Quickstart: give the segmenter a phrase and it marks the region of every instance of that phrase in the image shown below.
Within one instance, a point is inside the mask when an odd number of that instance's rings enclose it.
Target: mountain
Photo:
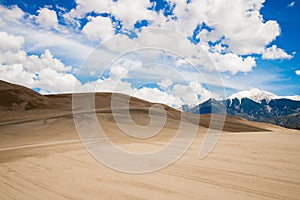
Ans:
[[[49,99],[46,97],[28,88],[22,86],[9,83],[0,80],[0,110],[25,110],[39,108],[45,108],[49,106]]]
[[[272,100],[273,99],[278,99],[278,96],[272,93],[262,90],[260,90],[256,88],[251,88],[251,89],[247,91],[243,91],[236,93],[235,93],[228,97],[228,99],[232,100],[234,99],[238,99],[240,103],[242,98],[247,98],[258,103],[261,103],[262,100],[266,100],[268,102]]]
[[[294,95],[296,96],[279,96],[279,99],[289,99],[297,101],[300,101],[300,96],[298,95]]]
[[[191,109],[186,111],[197,114],[206,114],[211,113],[222,114],[227,113],[227,115],[234,116],[245,119],[253,121],[264,122],[273,124],[285,127],[290,128],[300,129],[300,101],[296,101],[289,99],[276,99],[272,93],[255,93],[259,95],[256,96],[245,93],[239,93],[242,94],[246,94],[249,98],[238,95],[231,96],[225,100],[219,100],[211,99]]]
[[[300,101],[300,97],[299,95],[291,96],[279,96],[267,91],[262,90],[255,88],[251,88],[251,89],[246,91],[242,91],[235,93],[226,98],[231,100],[236,98],[239,99],[240,102],[242,98],[248,98],[256,102],[261,103],[262,100],[266,100],[268,102],[272,100],[273,99],[288,99],[296,101]]]

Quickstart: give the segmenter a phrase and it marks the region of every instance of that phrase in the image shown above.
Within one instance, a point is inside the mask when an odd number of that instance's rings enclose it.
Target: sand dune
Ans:
[[[68,94],[43,96],[23,87],[0,82],[0,175],[0,199],[300,199],[300,158],[299,153],[300,131],[287,129],[267,124],[251,122],[236,118],[226,117],[222,135],[213,151],[205,159],[199,160],[199,150],[209,126],[211,115],[205,115],[201,116],[196,138],[191,146],[185,154],[173,164],[161,170],[152,173],[142,174],[134,174],[122,173],[105,166],[90,155],[83,146],[76,131],[72,111],[72,96]],[[136,153],[147,152],[162,148],[170,142],[175,136],[181,121],[181,112],[167,106],[162,105],[167,114],[167,118],[163,128],[155,137],[144,139],[129,137],[118,127],[112,114],[110,93],[98,93],[95,97],[95,104],[97,119],[111,142],[123,149]],[[130,111],[133,121],[141,126],[150,123],[149,109],[153,104],[136,98],[130,98]],[[185,114],[183,118],[192,124],[198,116]],[[128,97],[118,93],[117,98],[121,101]],[[153,113],[159,118],[161,113]],[[122,108],[119,113],[122,117]]]
[[[2,81],[0,81],[0,112],[0,121],[0,125],[32,121],[37,120],[61,117],[72,118],[72,94],[47,95],[45,96],[39,94],[23,86],[15,85]],[[250,123],[244,120],[233,117],[226,116],[226,118],[223,130],[226,131],[245,132],[250,131],[267,131],[266,126],[260,123]],[[155,104],[133,97],[129,97],[123,94],[115,94],[114,98],[121,102],[128,98],[130,99],[130,113],[137,113],[147,117],[149,113],[149,108]],[[95,93],[95,108],[97,113],[111,113],[111,101],[112,93]],[[166,105],[160,105],[166,110],[168,119],[179,120],[181,119],[181,112]],[[202,115],[199,121],[199,125],[208,128],[212,115]],[[185,113],[186,118],[189,119],[197,118],[197,122],[199,116],[187,113]],[[136,122],[143,121],[138,115]],[[76,94],[83,97],[91,94]]]

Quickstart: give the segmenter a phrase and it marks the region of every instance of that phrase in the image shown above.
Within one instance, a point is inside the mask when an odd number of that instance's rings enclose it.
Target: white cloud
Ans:
[[[71,66],[66,66],[58,59],[53,57],[53,56],[49,50],[47,48],[44,53],[39,56],[35,55],[28,56],[27,64],[26,62],[25,64],[25,68],[27,68],[30,70],[35,70],[37,71],[41,69],[42,68],[48,68],[58,72],[69,72],[73,69],[72,68]]]
[[[215,41],[223,37],[225,38],[224,43],[228,45],[231,52],[238,55],[261,54],[264,50],[266,45],[275,40],[280,33],[280,29],[279,25],[276,21],[272,20],[265,21],[260,13],[262,7],[265,0],[239,0],[235,1],[227,0],[213,0],[209,1],[193,0],[189,4],[185,1],[179,0],[169,0],[170,5],[174,6],[174,16],[165,17],[162,12],[158,13],[148,8],[154,5],[147,0],[132,1],[130,0],[114,1],[104,0],[90,1],[76,0],[77,7],[65,15],[73,19],[82,18],[89,12],[104,13],[110,13],[122,22],[123,29],[133,29],[133,25],[140,20],[146,20],[150,21],[150,26],[169,28],[183,32],[191,36],[196,27],[204,22],[215,30],[209,31],[203,30],[198,34],[202,42]],[[93,34],[99,32],[98,26],[90,26],[88,32]]]
[[[22,37],[15,36],[7,34],[6,32],[1,32],[0,30],[0,51],[14,50],[12,51],[19,50],[21,48],[24,43],[24,38]]]
[[[32,16],[28,18],[23,18],[24,15],[30,16],[28,14],[24,14],[18,7],[6,8],[0,6],[0,31],[8,33],[12,35],[18,36],[22,36],[26,41],[24,45],[24,49],[28,52],[43,53],[45,49],[49,49],[56,56],[70,63],[74,66],[78,67],[84,60],[94,48],[89,45],[86,38],[82,35],[67,29],[66,27],[62,27],[60,26],[58,31],[42,29],[36,24],[32,24]],[[14,16],[12,12],[16,12],[17,16],[19,11],[22,13],[18,18],[18,20],[13,20]],[[7,43],[6,45],[1,45],[1,48],[6,48]],[[1,41],[2,44],[4,44],[8,41]],[[1,23],[5,23],[6,25],[2,27]],[[1,40],[5,39],[2,36],[0,39]]]
[[[77,4],[76,8],[71,10],[71,11],[64,16],[67,18],[83,18],[85,15],[86,14],[90,12],[101,13],[110,13],[112,1],[110,0],[93,0],[89,1],[83,0],[76,0],[76,4]]]
[[[114,34],[114,28],[110,19],[111,18],[98,16],[99,17],[88,17],[89,22],[84,26],[82,32],[87,35],[90,39],[94,40],[96,39],[103,40],[108,39],[108,38],[113,36]]]
[[[219,72],[217,73],[229,72],[233,75],[238,74],[236,73],[240,72],[246,73],[252,71],[253,68],[256,67],[256,62],[254,57],[250,56],[245,57],[232,53],[225,53],[225,54],[217,52],[212,52],[207,49],[203,48],[206,54],[198,54],[200,55],[190,57],[189,60],[195,65],[201,66],[205,69],[210,71]]]
[[[59,72],[52,68],[48,68],[44,66],[37,70],[26,69],[25,64],[21,63],[23,64],[3,65],[0,68],[0,79],[22,85],[32,88],[40,88],[42,93],[63,93],[72,92],[74,87],[74,83],[79,82],[72,74],[61,72]]]
[[[168,79],[163,79],[162,81],[158,82],[158,86],[162,89],[166,90],[168,88],[173,85],[173,81],[171,79],[167,78]]]
[[[109,41],[108,43],[104,44],[109,51],[118,52],[119,54],[126,53],[129,49],[133,49],[145,47],[153,47],[167,50],[172,52],[176,52],[181,57],[187,59],[178,59],[174,66],[178,66],[186,64],[186,66],[190,60],[195,66],[202,66],[206,69],[215,71],[220,72],[230,72],[233,74],[240,72],[248,72],[252,70],[252,68],[256,66],[256,63],[254,58],[250,56],[244,57],[231,53],[222,54],[218,52],[211,52],[209,46],[205,45],[199,45],[195,46],[188,40],[187,40],[185,35],[170,31],[162,29],[153,29],[144,29],[138,33],[138,38],[131,39],[123,35],[119,35],[115,36],[113,41]],[[161,57],[161,54],[155,55],[151,52],[147,52],[150,58],[144,57],[143,58],[148,61],[148,59],[150,63],[156,56]],[[174,45],[174,41],[176,41],[176,45]]]
[[[166,104],[170,106],[172,106],[176,108],[181,108],[182,103],[175,95],[165,92],[158,90],[160,89],[154,88],[150,88],[144,87],[140,89],[135,89],[131,95],[135,97],[144,99],[151,102],[157,103],[161,103]]]
[[[202,102],[206,101],[211,98],[218,99],[222,98],[219,96],[221,95],[219,95],[213,91],[210,91],[202,86],[200,82],[196,81],[193,81],[189,83],[189,87],[191,87],[193,92],[197,94],[197,95],[201,97],[200,98],[198,101],[198,103],[202,103]]]
[[[230,49],[235,53],[240,54],[244,54],[261,53],[266,45],[275,39],[280,33],[280,28],[277,22],[271,20],[264,22],[263,21],[262,17],[257,10],[245,14],[246,10],[252,8],[246,7],[243,10],[238,7],[242,5],[235,5],[236,1],[230,1],[232,5],[228,5],[220,8],[220,10],[215,18],[214,23],[216,23],[217,31],[221,34],[225,35],[226,39],[226,43],[228,44]],[[246,1],[240,3],[247,5]]]
[[[112,80],[116,80],[117,81],[123,78],[126,78],[128,73],[128,70],[122,67],[118,66],[113,68],[110,71],[110,76]]]
[[[115,1],[109,0],[98,0],[90,1],[80,0],[76,0],[77,7],[73,9],[68,13],[64,15],[66,19],[74,23],[74,19],[84,18],[86,14],[91,12],[100,13],[110,13],[118,19],[122,21],[122,26],[123,24],[124,29],[132,29],[134,24],[139,20],[152,20],[154,15],[157,13],[148,9],[153,4],[149,2],[151,1],[145,0],[132,1],[130,0]]]
[[[187,102],[185,103],[189,105],[193,105],[197,104],[198,100],[197,94],[194,93],[191,87],[184,85],[176,84],[175,86],[174,84],[173,90],[177,97],[179,97],[182,102]]]
[[[183,32],[190,36],[192,35],[195,28],[204,22],[215,30],[209,31],[204,29],[199,34],[202,44],[212,41],[216,41],[223,37],[225,38],[223,42],[229,46],[227,51],[237,55],[248,55],[253,53],[260,54],[264,52],[266,46],[280,34],[280,28],[277,22],[272,20],[265,21],[260,13],[264,0],[239,0],[235,1],[225,0],[217,0],[207,1],[195,0],[188,4],[186,1],[176,0],[167,1],[174,6],[174,16],[165,17],[162,12],[157,13],[148,9],[152,4],[147,0],[134,1],[126,0],[113,2],[105,1],[92,1],[94,2],[77,0],[77,7],[69,13],[70,15],[75,13],[79,14],[72,16],[83,17],[87,12],[105,13],[110,13],[118,19],[122,21],[123,29],[132,29],[135,22],[139,20],[150,20],[150,26],[156,26],[165,28],[169,28]],[[87,32],[91,35],[95,35],[100,31],[98,26],[90,26]],[[214,47],[215,52],[227,50],[220,45]],[[175,21],[172,17],[176,17]]]
[[[15,23],[19,23],[19,19],[20,21],[24,16],[25,15],[23,11],[17,6],[14,6],[10,8],[7,8],[1,5],[0,6],[0,26],[4,26],[7,23],[13,22]]]
[[[174,10],[174,14],[178,18],[175,20],[166,19],[160,16],[152,23],[157,26],[166,27],[181,31],[189,35],[192,35],[194,30],[198,24],[202,24],[203,21],[209,26],[214,28],[214,31],[207,33],[205,37],[212,37],[209,35],[213,34],[214,39],[225,36],[225,40],[232,52],[238,54],[244,54],[261,53],[266,45],[275,39],[280,33],[280,28],[277,22],[272,20],[266,21],[263,20],[263,16],[260,14],[260,10],[265,0],[238,0],[234,1],[228,0],[215,0],[209,1],[195,0],[188,4],[184,1],[176,0],[171,0],[176,6]]]
[[[218,72],[230,72],[233,74],[235,74],[239,72],[248,72],[252,70],[252,68],[256,66],[256,62],[254,58],[250,56],[248,56],[244,58],[235,54],[231,53],[225,54],[215,53],[211,53],[209,54],[214,62]]]
[[[106,78],[104,79],[99,79],[95,81],[84,83],[86,84],[77,83],[74,92],[113,92],[127,94],[129,95],[132,94],[133,90],[130,83],[116,80],[110,78]]]
[[[217,31],[220,35],[224,35],[226,38],[226,42],[234,53],[241,54],[261,53],[266,45],[275,39],[280,33],[280,28],[277,22],[272,20],[264,21],[259,11],[263,4],[265,0],[254,0],[250,1],[244,0],[233,1],[227,0],[229,1],[214,1],[216,4],[216,8],[209,12],[208,16],[211,20],[211,25],[215,26]]]
[[[3,64],[8,65],[19,64],[25,62],[27,55],[27,53],[25,51],[21,50],[11,51],[13,50],[6,50],[8,51],[4,51],[0,52],[0,62]]]
[[[197,81],[193,81],[188,84],[189,85],[184,85],[178,84],[174,85],[173,89],[172,90],[175,95],[176,93],[177,98],[178,98],[182,101],[182,105],[186,105],[193,106],[197,105],[211,98],[219,99],[221,97],[215,93],[211,92],[206,89]],[[200,99],[199,97],[200,95]]]
[[[120,0],[122,1],[117,1],[113,3],[111,9],[112,13],[116,18],[121,20],[122,21],[122,25],[126,28],[132,29],[134,24],[139,20],[152,20],[154,15],[156,15],[155,11],[152,11],[148,9],[153,4],[148,0],[140,0],[136,1],[128,0]]]
[[[296,70],[295,73],[296,75],[300,76],[300,70]]]
[[[42,27],[46,29],[58,29],[58,21],[56,12],[47,8],[42,8],[37,11],[38,13],[38,15],[37,16],[33,16],[37,23]]]
[[[130,95],[140,98],[145,99],[151,102],[161,103],[169,105],[179,109],[181,109],[182,105],[187,105],[194,106],[207,100],[211,98],[221,99],[218,95],[203,88],[201,84],[197,81],[193,81],[187,85],[179,84],[174,85],[173,87],[169,87],[167,91],[162,91],[156,88],[150,88],[144,87],[140,89],[134,89],[132,94]]]
[[[289,3],[287,7],[294,7],[296,3],[295,1],[291,1],[293,2]]]
[[[290,59],[294,56],[292,56],[288,54],[282,49],[278,48],[276,45],[272,45],[271,47],[265,49],[262,55],[262,58],[265,59],[273,60],[278,59]]]
[[[72,67],[64,65],[59,59],[54,58],[49,50],[45,50],[45,52],[39,56],[40,55],[29,55],[21,48],[24,42],[24,38],[20,37],[16,37],[8,34],[4,32],[0,32],[0,34],[6,38],[9,43],[15,45],[5,45],[5,49],[2,48],[0,52],[0,79],[19,84],[24,85],[31,88],[41,88],[42,93],[48,91],[55,92],[69,92],[73,90],[73,86],[76,82],[80,82],[71,74]]]

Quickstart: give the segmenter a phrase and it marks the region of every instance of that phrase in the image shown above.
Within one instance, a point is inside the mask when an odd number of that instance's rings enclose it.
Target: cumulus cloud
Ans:
[[[174,0],[169,0],[175,6],[174,11],[174,18],[177,20],[173,20],[169,17],[167,18],[161,15],[156,17],[152,25],[156,26],[169,28],[183,32],[190,36],[192,35],[197,26],[202,24],[203,22],[214,30],[208,32],[204,29],[197,35],[202,36],[199,40],[207,40],[207,38],[215,40],[225,37],[225,41],[229,46],[229,50],[233,52],[233,53],[246,55],[254,53],[260,54],[264,49],[264,47],[276,38],[280,33],[280,29],[279,25],[276,21],[272,20],[265,21],[260,13],[260,10],[265,0],[239,0],[235,1],[227,0],[215,0],[209,1],[195,0],[188,3],[186,1]]]
[[[209,47],[206,50],[218,67],[207,66],[208,68],[223,72],[229,71],[233,74],[240,72],[250,72],[256,65],[255,59],[251,56],[244,57],[240,55],[263,54],[264,57],[268,57],[269,49],[265,49],[266,45],[273,41],[280,33],[280,28],[278,22],[271,20],[265,21],[260,13],[264,0],[251,0],[250,2],[245,0],[231,1],[221,1],[217,0],[209,1],[202,1],[196,0],[189,3],[185,1],[173,0],[167,2],[174,7],[172,15],[165,17],[162,12],[157,13],[148,9],[152,4],[147,0],[131,2],[123,1],[109,2],[103,1],[102,10],[92,6],[92,4],[84,1],[77,1],[77,7],[69,13],[80,13],[77,17],[82,16],[87,13],[92,12],[101,13],[108,12],[121,21],[124,29],[133,29],[134,23],[140,20],[148,20],[151,26],[158,27],[169,28],[183,32],[190,36],[192,35],[197,26],[204,23],[212,29],[209,31],[204,28],[199,32],[200,44],[189,47],[186,57],[192,59],[196,57],[195,61],[200,64],[205,63],[196,52],[199,45],[205,45]],[[105,38],[113,33],[113,27],[111,23],[108,19],[105,21],[103,17],[90,17],[90,20],[82,31],[92,39],[104,37]],[[158,38],[156,41],[147,39],[147,36],[142,39],[142,34],[137,33],[139,39],[128,39],[127,37],[120,36],[123,40],[114,46],[119,49],[123,49],[121,45],[135,47],[134,43],[140,43],[143,39],[150,42],[141,42],[144,44],[159,42],[165,43],[166,39]],[[214,42],[222,39],[223,46],[220,44],[212,46],[208,45],[209,42]],[[289,54],[281,56],[288,58]],[[108,28],[102,29],[100,23],[104,27]],[[279,48],[277,53],[282,53]],[[100,3],[96,1],[93,3]]]
[[[131,83],[125,81],[121,81],[113,79],[109,77],[108,78],[100,79],[98,79],[94,81],[83,84],[79,83],[80,84],[76,84],[75,92],[113,92],[126,94],[131,95],[133,91],[133,89],[131,85]]]
[[[197,81],[193,81],[186,85],[178,84],[174,85],[173,90],[172,88],[173,91],[176,95],[182,102],[182,105],[187,105],[194,106],[207,100],[211,98],[219,99],[220,98],[219,95],[215,94],[216,93],[211,92],[203,87],[202,84]]]
[[[265,49],[262,55],[262,58],[265,59],[273,60],[278,59],[290,59],[294,56],[288,54],[282,49],[278,48],[277,45],[273,45],[270,47]]]
[[[86,15],[85,14],[92,12],[99,13],[110,13],[112,1],[110,0],[95,0],[91,1],[81,0],[76,0],[76,8],[72,9],[69,13],[65,14],[65,17],[68,18],[82,18]]]
[[[1,64],[0,71],[0,78],[3,80],[19,84],[24,85],[31,88],[40,88],[40,93],[64,93],[73,91],[74,85],[78,81],[72,74],[59,72],[52,68],[43,67],[37,70],[26,69],[26,63],[22,64],[5,65]]]
[[[76,19],[84,18],[86,14],[92,12],[100,14],[101,13],[110,13],[119,20],[122,21],[122,24],[125,29],[133,29],[136,22],[140,20],[152,20],[154,14],[155,16],[155,11],[148,10],[152,4],[150,1],[146,0],[133,1],[129,0],[116,1],[108,0],[98,0],[90,1],[80,0],[76,0],[77,7],[64,15],[66,19],[72,22]]]
[[[91,39],[96,40],[94,39],[103,40],[108,39],[108,38],[113,36],[114,34],[114,28],[110,19],[111,18],[98,16],[99,17],[88,17],[89,22],[83,27],[82,32],[88,36]]]
[[[34,16],[34,18],[38,24],[42,27],[46,29],[58,29],[58,21],[56,12],[47,8],[42,8],[37,11],[38,13],[38,15],[36,16]]]
[[[252,68],[256,66],[256,62],[254,58],[250,56],[248,56],[244,58],[235,54],[231,53],[226,54],[214,53],[210,53],[211,58],[212,58],[215,63],[216,69],[217,67],[216,71],[223,72],[230,72],[233,74],[235,74],[239,72],[249,72],[253,69]]]
[[[219,95],[209,91],[202,86],[202,84],[196,81],[194,81],[188,84],[175,84],[172,88],[171,84],[166,91],[162,91],[156,88],[150,88],[144,87],[140,89],[134,89],[132,95],[141,98],[145,99],[149,101],[159,103],[163,103],[172,106],[176,108],[181,109],[183,105],[195,106],[211,98],[220,99]],[[170,81],[166,80],[170,85]]]
[[[264,48],[280,34],[280,28],[277,22],[271,20],[265,21],[259,12],[265,0],[254,0],[222,1],[218,0],[206,1],[195,0],[188,3],[186,1],[174,0],[167,1],[174,9],[170,16],[164,16],[163,11],[157,12],[148,8],[156,6],[147,0],[135,1],[133,2],[128,0],[118,1],[102,0],[90,1],[76,0],[76,7],[64,15],[66,19],[75,20],[78,24],[80,19],[85,18],[87,13],[106,13],[110,14],[122,22],[123,29],[134,31],[133,25],[138,21],[143,20],[147,20],[151,26],[158,27],[169,28],[183,32],[190,36],[192,35],[196,27],[204,23],[212,29],[208,31],[205,28],[200,30],[197,36],[201,39],[199,44],[182,45],[183,42],[178,40],[177,48],[185,48],[188,50],[183,55],[188,59],[192,59],[197,63],[202,65],[208,62],[202,60],[199,48],[208,47],[204,49],[211,57],[217,68],[207,64],[207,68],[215,70],[219,72],[225,72],[229,71],[233,74],[240,72],[249,72],[256,66],[255,59],[251,56],[246,57],[241,55],[248,55],[253,53],[262,54],[264,58],[270,57],[270,53],[281,54],[282,58],[289,58],[288,54],[282,54],[285,51],[278,48],[276,50]],[[88,16],[88,21],[82,29],[82,33],[90,40],[101,41],[113,36],[115,32],[115,28],[110,17],[104,17],[100,16],[94,17]],[[167,43],[169,35],[152,40],[146,34],[137,32],[138,38],[129,38],[123,35],[114,36],[123,39],[115,45],[115,49],[121,52],[122,46],[134,48],[138,44],[148,45],[155,42]],[[50,29],[58,26],[56,12],[47,8],[41,8],[36,18],[37,22],[46,29]],[[43,48],[39,45],[49,46],[62,45],[57,43],[57,34],[54,41],[51,37],[47,37],[45,41],[39,41],[30,48]],[[3,8],[1,12],[10,13],[14,8],[14,12],[21,13],[16,16],[22,17],[25,14],[17,7],[10,9]],[[213,46],[209,45],[209,42],[213,42],[221,40],[221,43]],[[175,43],[165,44],[171,47]],[[28,35],[28,41],[32,40]],[[75,48],[83,48],[77,45]],[[190,43],[187,39],[186,43]],[[58,52],[66,52],[61,50]]]
[[[117,52],[120,54],[127,52],[128,48],[133,49],[144,47],[154,47],[178,53],[182,57],[186,59],[177,59],[175,66],[189,65],[188,61],[193,62],[191,63],[198,67],[200,66],[212,71],[221,72],[229,72],[233,74],[240,72],[248,72],[252,70],[252,68],[256,66],[256,60],[251,56],[244,57],[233,53],[221,53],[217,51],[213,52],[208,45],[195,45],[190,42],[185,36],[171,31],[159,29],[153,29],[144,29],[139,32],[137,38],[132,39],[127,37],[123,35],[119,35],[115,36],[113,41],[104,44],[106,49],[110,51]],[[156,55],[147,52],[149,56],[149,58],[153,60],[153,58],[162,57],[160,54]],[[146,60],[149,59],[146,57],[142,57]],[[176,41],[176,45],[174,45],[174,41]]]
[[[112,14],[118,19],[122,21],[122,25],[126,27],[127,28],[132,29],[134,24],[138,21],[141,20],[153,20],[155,13],[155,12],[148,9],[152,6],[152,3],[148,0],[140,0],[136,1],[128,0],[124,0],[120,1],[116,1],[112,4],[111,9]]]
[[[180,97],[180,99],[182,102],[186,102],[186,104],[191,105],[195,105],[198,101],[198,99],[197,94],[194,93],[191,87],[184,85],[176,84],[175,86],[174,84],[173,90],[177,97]]]
[[[296,75],[300,76],[300,70],[296,70],[295,73]]]
[[[64,65],[59,59],[53,57],[53,56],[49,50],[45,50],[44,54],[38,55],[29,55],[21,48],[24,43],[24,37],[18,37],[8,34],[5,32],[0,32],[0,34],[5,40],[6,38],[5,48],[2,48],[0,52],[0,79],[19,84],[24,85],[31,88],[40,88],[42,92],[69,92],[73,90],[73,86],[78,80],[70,73],[73,67]],[[3,43],[4,41],[0,41],[1,47]],[[6,45],[7,43],[11,45]]]
[[[0,6],[0,25],[3,26],[7,23],[13,22],[15,23],[19,23],[19,19],[20,20],[24,17],[25,13],[17,6],[14,6],[10,8],[7,8],[1,5]]]
[[[182,101],[179,100],[178,97],[172,94],[165,92],[158,90],[160,89],[154,88],[150,88],[144,87],[140,89],[135,89],[132,94],[132,96],[136,96],[135,97],[144,99],[151,102],[157,103],[161,103],[166,104],[170,106],[172,106],[176,108],[181,108],[182,104]]]
[[[20,37],[7,34],[9,33],[4,32],[0,32],[0,51],[14,50],[12,51],[18,50],[23,46],[24,42],[24,38],[22,37]]]
[[[227,0],[229,1],[217,1],[217,8],[208,16],[212,17],[211,20],[211,24],[216,27],[216,29],[219,33],[224,35],[226,39],[225,39],[231,50],[235,53],[240,54],[244,54],[261,53],[266,45],[275,39],[280,33],[280,28],[277,22],[272,20],[264,21],[262,16],[259,11],[262,6],[263,0],[255,0],[249,1],[245,0],[233,1]]]
[[[22,36],[26,41],[24,45],[24,49],[28,52],[37,52],[41,53],[48,49],[55,53],[56,56],[58,56],[65,61],[67,61],[75,67],[79,67],[83,61],[89,54],[94,48],[86,41],[87,39],[85,35],[79,34],[73,30],[68,27],[64,27],[60,25],[58,30],[48,29],[43,29],[36,23],[34,19],[34,15],[29,15],[28,13],[24,13],[20,8],[16,6],[10,7],[4,7],[0,5],[0,31],[8,33],[12,35],[18,36]],[[5,48],[6,45],[4,45],[6,41],[1,41],[1,48]],[[4,40],[4,37],[1,37],[0,40]]]

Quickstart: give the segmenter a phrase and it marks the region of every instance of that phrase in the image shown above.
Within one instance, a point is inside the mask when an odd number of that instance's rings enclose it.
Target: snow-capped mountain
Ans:
[[[298,95],[294,95],[296,96],[278,96],[278,99],[288,99],[296,101],[300,101],[300,96]]]
[[[271,100],[278,99],[288,99],[296,101],[300,101],[300,97],[299,95],[293,96],[278,96],[270,92],[262,90],[255,88],[251,88],[251,89],[246,91],[242,91],[235,93],[231,95],[226,99],[229,99],[231,101],[234,99],[238,99],[241,104],[241,99],[246,98],[250,99],[258,103],[261,103],[263,99],[264,101],[265,99],[268,104]]]
[[[256,88],[251,88],[251,89],[247,91],[243,91],[236,93],[233,94],[226,99],[228,99],[232,101],[234,99],[238,99],[241,104],[241,99],[246,98],[250,99],[258,103],[261,103],[262,100],[267,100],[265,101],[269,102],[273,99],[278,99],[280,98],[276,95],[270,92],[264,91],[265,90],[260,90]]]
[[[219,100],[211,99],[196,106],[190,109],[187,109],[183,111],[199,114],[206,114],[210,113],[223,114],[239,117],[249,120],[270,123],[282,126],[284,127],[300,129],[300,100],[299,96],[278,96],[272,93],[254,88],[248,91],[244,91],[236,93],[223,100]]]

